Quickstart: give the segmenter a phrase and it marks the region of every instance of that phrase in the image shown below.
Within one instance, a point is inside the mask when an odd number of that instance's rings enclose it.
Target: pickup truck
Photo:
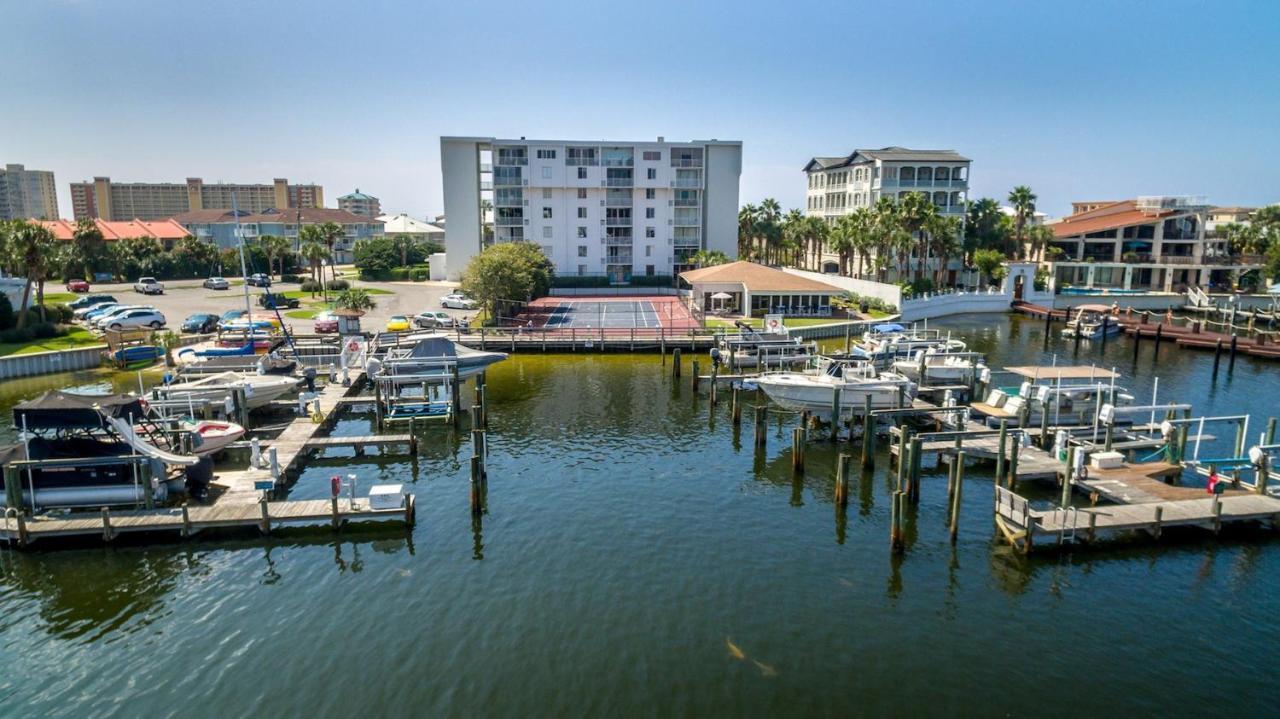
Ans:
[[[133,286],[134,291],[144,294],[164,294],[164,285],[152,277],[142,277],[137,280]]]

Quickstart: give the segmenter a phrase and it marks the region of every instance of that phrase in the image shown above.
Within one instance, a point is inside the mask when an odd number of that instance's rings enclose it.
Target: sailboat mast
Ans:
[[[233,190],[232,195],[233,214],[236,218],[236,234],[239,240],[239,254],[246,311],[246,319],[248,330],[248,341],[252,342],[252,309],[248,287],[243,228],[240,219],[236,194]]]

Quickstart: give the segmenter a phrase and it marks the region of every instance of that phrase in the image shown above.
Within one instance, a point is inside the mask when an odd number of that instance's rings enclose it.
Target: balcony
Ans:
[[[699,189],[701,186],[701,178],[678,178],[672,182],[672,187],[676,188]]]
[[[615,227],[629,227],[633,224],[631,216],[625,217],[609,217],[605,219],[606,226]]]
[[[630,177],[610,177],[605,180],[606,187],[634,187],[634,180]]]
[[[678,158],[672,157],[670,166],[678,168],[699,168],[703,167],[703,160],[700,158]]]
[[[633,206],[633,199],[629,194],[625,197],[607,197],[605,201],[605,207],[622,207],[627,208]]]
[[[674,207],[694,208],[699,207],[700,203],[699,199],[695,198],[693,199],[678,199],[674,200]]]
[[[622,236],[607,236],[603,238],[603,240],[606,247],[631,247],[633,244],[633,238],[630,236],[620,237]]]

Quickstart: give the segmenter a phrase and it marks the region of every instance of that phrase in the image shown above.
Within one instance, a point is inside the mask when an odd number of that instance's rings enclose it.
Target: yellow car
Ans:
[[[389,317],[386,327],[386,331],[391,332],[402,332],[409,331],[411,327],[410,321],[406,316],[400,315]]]

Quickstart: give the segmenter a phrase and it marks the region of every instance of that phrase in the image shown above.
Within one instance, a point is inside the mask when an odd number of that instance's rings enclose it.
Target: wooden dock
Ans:
[[[185,538],[206,529],[234,527],[256,527],[262,534],[269,534],[273,526],[288,524],[328,524],[335,530],[347,523],[357,521],[402,521],[408,526],[414,526],[416,510],[414,495],[406,494],[402,507],[393,509],[373,509],[367,499],[338,498],[315,500],[260,501],[249,503],[216,503],[210,506],[188,506],[148,510],[85,512],[59,517],[53,516],[21,517],[14,512],[0,519],[0,537],[23,547],[41,538],[100,535],[107,542],[122,534],[142,532],[177,532]]]

